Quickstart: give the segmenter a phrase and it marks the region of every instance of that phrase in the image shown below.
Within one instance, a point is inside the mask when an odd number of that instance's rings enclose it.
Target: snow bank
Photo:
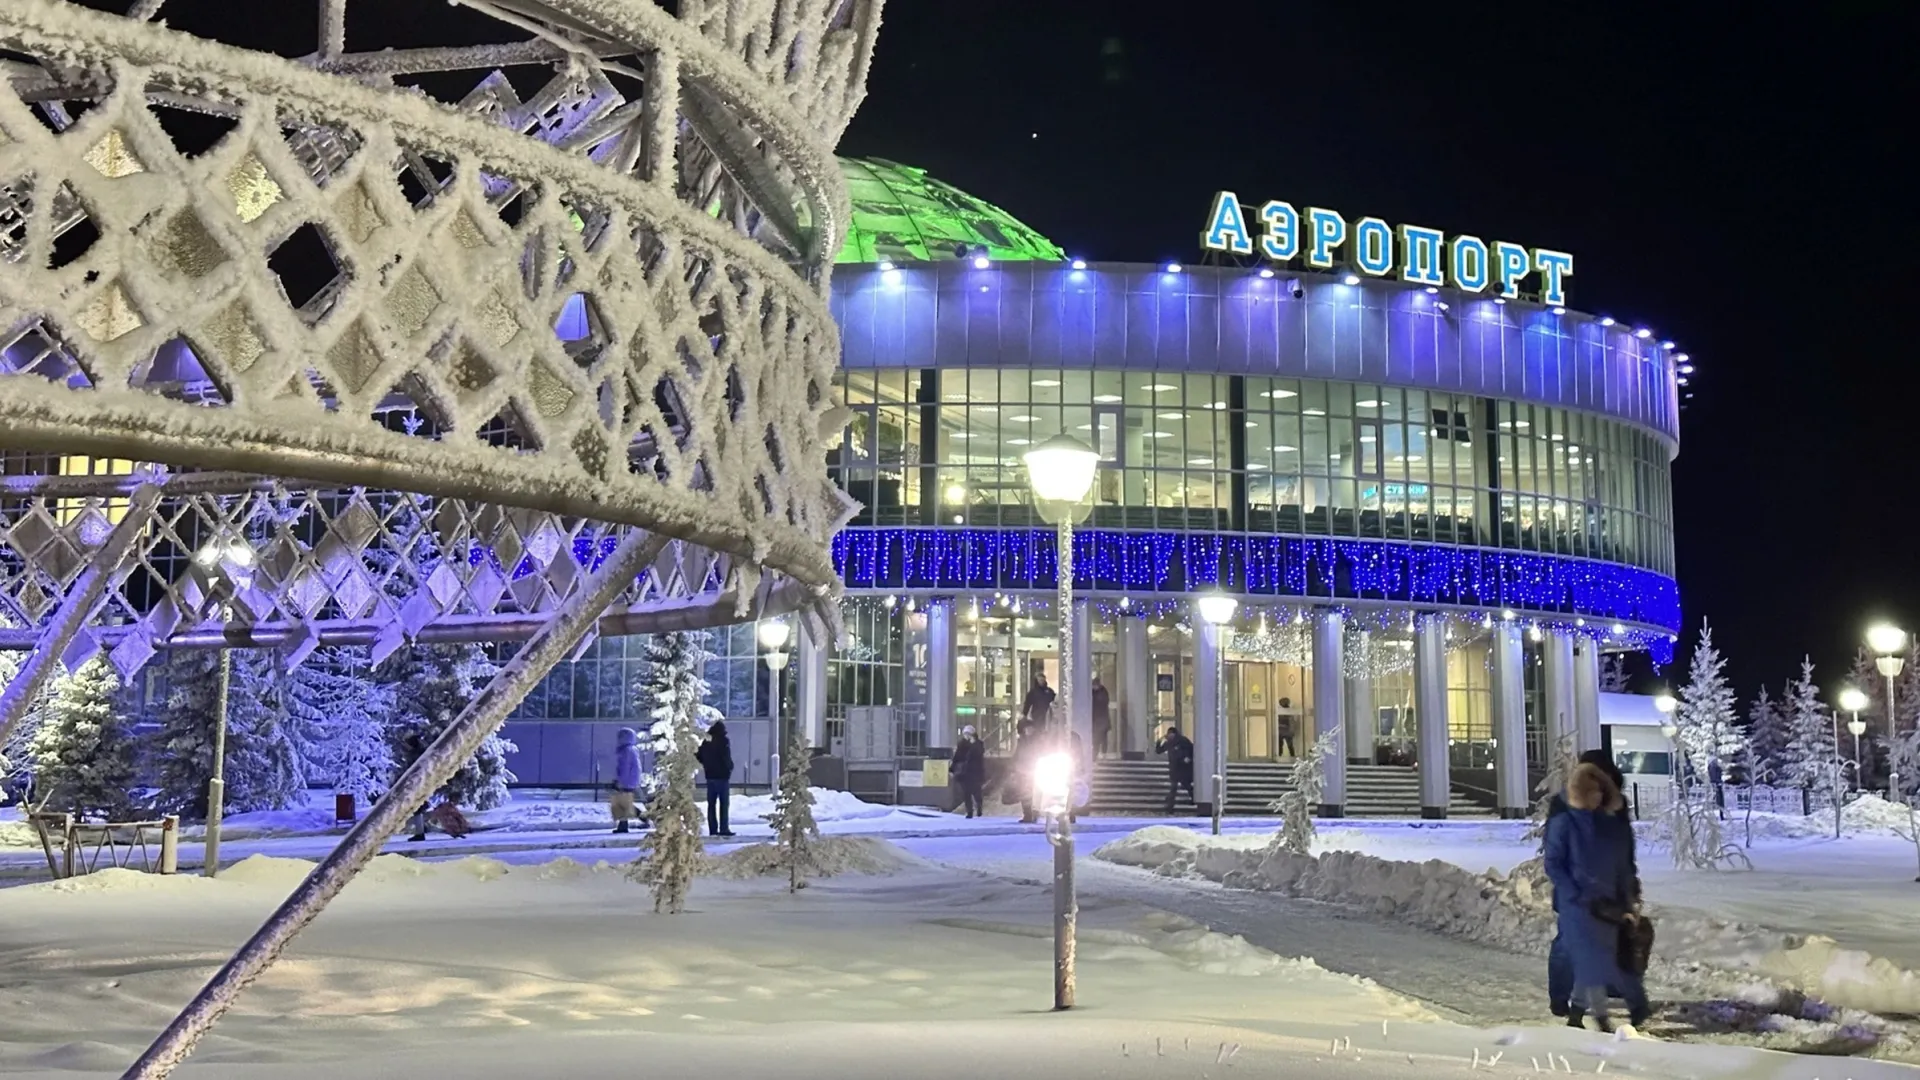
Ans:
[[[811,873],[823,876],[846,874],[884,875],[910,870],[931,868],[932,864],[889,842],[878,838],[857,836],[827,836],[817,841],[814,848],[817,863]],[[697,867],[700,876],[740,880],[769,876],[783,876],[788,872],[780,860],[780,851],[775,844],[759,843],[740,847],[720,855],[703,855]]]
[[[1841,813],[1842,832],[1855,835],[1905,836],[1911,825],[1907,807],[1867,793],[1846,806]],[[1752,834],[1755,839],[1810,839],[1833,836],[1834,828],[1833,816],[1829,810],[1806,815],[1768,813],[1756,811],[1752,816]],[[1723,833],[1730,839],[1744,838],[1746,825],[1744,815],[1730,818],[1723,826]]]
[[[1417,862],[1387,860],[1352,851],[1329,851],[1316,856],[1297,855],[1252,845],[1253,838],[1214,838],[1167,827],[1152,827],[1107,844],[1093,854],[1102,861],[1148,869],[1163,876],[1198,876],[1234,888],[1264,891],[1363,909],[1381,917],[1524,954],[1544,955],[1555,933],[1551,888],[1539,858],[1523,862],[1506,875],[1491,869],[1477,874],[1440,859]],[[1655,959],[1665,974],[1686,981],[1711,973],[1736,973],[1778,984],[1765,990],[1778,998],[1782,986],[1843,1008],[1881,1014],[1920,1013],[1920,974],[1861,951],[1842,948],[1828,937],[1796,935],[1649,904],[1657,929]],[[1851,1016],[1844,1023],[1872,1023],[1873,1017]]]

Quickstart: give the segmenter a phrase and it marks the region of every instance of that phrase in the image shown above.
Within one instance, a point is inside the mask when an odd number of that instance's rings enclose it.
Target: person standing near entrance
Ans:
[[[1031,720],[1022,720],[1017,726],[1011,781],[1022,810],[1021,823],[1030,824],[1038,821],[1033,788],[1034,781],[1033,770],[1035,761],[1041,752],[1040,739]]]
[[[1106,755],[1109,751],[1108,742],[1111,730],[1110,705],[1109,692],[1096,674],[1091,681],[1091,726],[1093,753],[1096,758]]]
[[[630,820],[636,816],[636,795],[641,782],[642,765],[636,729],[622,727],[617,734],[614,780],[609,802],[611,815],[615,823],[614,833],[623,834],[630,832]]]
[[[1169,769],[1169,787],[1165,805],[1166,813],[1174,811],[1178,790],[1184,786],[1191,801],[1196,798],[1194,791],[1194,744],[1182,734],[1177,726],[1170,726],[1156,745],[1156,752],[1166,755]]]
[[[1044,673],[1036,672],[1024,701],[1023,712],[1027,720],[1040,729],[1046,729],[1050,716],[1050,711],[1056,695],[1049,685]]]
[[[715,721],[708,730],[706,739],[697,749],[696,758],[702,769],[706,785],[709,833],[716,836],[733,837],[729,822],[731,776],[735,766],[724,721]]]
[[[984,747],[972,725],[962,727],[961,738],[951,761],[952,779],[960,788],[967,819],[984,816],[982,794],[987,778],[987,770]]]
[[[1298,756],[1295,747],[1295,722],[1297,714],[1288,697],[1280,697],[1276,719],[1276,735],[1275,750],[1278,757],[1293,758]]]

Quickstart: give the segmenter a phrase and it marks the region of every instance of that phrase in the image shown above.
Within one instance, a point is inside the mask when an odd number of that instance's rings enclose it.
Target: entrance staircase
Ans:
[[[1163,760],[1130,761],[1106,759],[1095,764],[1089,813],[1108,815],[1164,815],[1168,770]],[[1421,813],[1418,769],[1400,766],[1348,765],[1346,815],[1354,817],[1418,818]],[[1229,816],[1279,816],[1272,807],[1291,787],[1291,763],[1242,762],[1229,764],[1225,813]],[[1455,792],[1451,796],[1448,818],[1490,818],[1491,813]],[[1195,804],[1182,789],[1173,813],[1195,813]]]

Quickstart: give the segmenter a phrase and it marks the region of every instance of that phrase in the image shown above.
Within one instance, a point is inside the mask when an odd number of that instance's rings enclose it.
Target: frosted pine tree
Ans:
[[[701,731],[721,714],[705,702],[709,688],[704,674],[709,658],[706,632],[694,631],[649,636],[645,644],[643,673],[636,686],[639,709],[652,718],[650,730],[657,756],[654,776],[648,785],[653,828],[641,841],[640,854],[627,873],[651,888],[657,914],[681,912],[701,853],[701,812],[693,789]]]
[[[821,837],[814,817],[809,772],[809,754],[805,741],[795,732],[789,734],[773,810],[766,819],[772,827],[781,862],[788,869],[790,894],[803,886],[808,872],[818,872],[820,868],[815,846]]]
[[[305,803],[307,782],[304,763],[292,737],[285,694],[286,681],[272,650],[249,649],[232,652],[224,801],[226,814],[285,808]]]
[[[412,765],[478,694],[498,670],[478,645],[417,645],[401,649],[383,666],[380,675],[393,686],[393,719],[387,730],[396,774]],[[435,793],[438,799],[453,806],[487,811],[510,801],[508,786],[515,778],[506,765],[506,756],[518,749],[511,741],[490,734],[473,756]]]
[[[1531,812],[1527,839],[1535,841],[1543,853],[1546,825],[1554,799],[1562,796],[1577,763],[1574,736],[1570,734],[1561,737],[1554,748],[1551,762],[1544,776],[1534,790],[1537,797]]]
[[[1749,707],[1747,734],[1751,763],[1748,767],[1749,785],[1770,784],[1780,775],[1784,752],[1790,740],[1790,735],[1781,703],[1775,701],[1763,685]]]
[[[370,804],[388,789],[396,773],[394,755],[386,730],[394,707],[394,688],[375,679],[367,650],[361,648],[331,647],[318,650],[289,675],[286,699],[296,743],[306,761],[309,778],[330,785],[335,792],[354,795],[362,804]]]
[[[169,651],[159,666],[167,689],[164,697],[149,706],[147,721],[152,727],[144,739],[158,810],[191,821],[205,821],[208,811],[208,782],[212,774],[219,654],[218,650],[182,649]]]
[[[1833,790],[1835,763],[1835,748],[1832,718],[1819,698],[1819,689],[1813,682],[1813,666],[1809,658],[1803,660],[1800,678],[1789,683],[1782,704],[1786,724],[1787,742],[1783,758],[1782,780],[1788,785],[1813,794],[1826,795]]]
[[[1282,814],[1282,826],[1269,844],[1269,848],[1309,856],[1316,833],[1314,814],[1324,796],[1325,764],[1334,747],[1334,739],[1318,737],[1310,746],[1308,753],[1297,758],[1290,770],[1291,787],[1270,808]]]
[[[305,772],[286,717],[282,677],[275,669],[273,653],[261,650],[232,650],[223,769],[225,814],[287,808],[305,801]],[[208,787],[213,771],[218,709],[219,650],[173,650],[164,663],[168,694],[147,716],[154,727],[144,739],[156,789],[156,807],[190,821],[204,821],[208,813]]]
[[[1739,849],[1723,841],[1718,808],[1710,780],[1720,753],[1729,754],[1728,763],[1738,760],[1741,744],[1735,722],[1737,700],[1724,672],[1724,659],[1712,643],[1710,627],[1703,622],[1698,642],[1691,658],[1688,683],[1681,688],[1673,716],[1682,760],[1674,766],[1680,770],[1680,795],[1664,816],[1663,829],[1676,867],[1710,869],[1737,863],[1751,864]]]
[[[132,792],[136,779],[136,744],[117,673],[104,658],[95,657],[76,672],[56,678],[45,709],[42,723],[29,745],[40,797],[47,809],[93,815],[111,820],[126,820],[133,807]]]
[[[46,695],[44,689],[38,699],[29,706],[27,713],[18,720],[8,734],[4,745],[0,745],[0,782],[7,781],[18,773],[30,773],[30,744],[33,733],[37,730]],[[11,652],[0,652],[0,691],[4,691],[18,672],[24,658],[23,654]]]

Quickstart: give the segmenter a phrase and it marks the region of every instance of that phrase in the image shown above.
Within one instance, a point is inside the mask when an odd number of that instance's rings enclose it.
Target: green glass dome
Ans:
[[[837,263],[865,263],[952,260],[980,246],[996,261],[1063,261],[1066,253],[1048,239],[999,208],[933,178],[923,170],[880,159],[839,159],[851,193],[852,226]]]

